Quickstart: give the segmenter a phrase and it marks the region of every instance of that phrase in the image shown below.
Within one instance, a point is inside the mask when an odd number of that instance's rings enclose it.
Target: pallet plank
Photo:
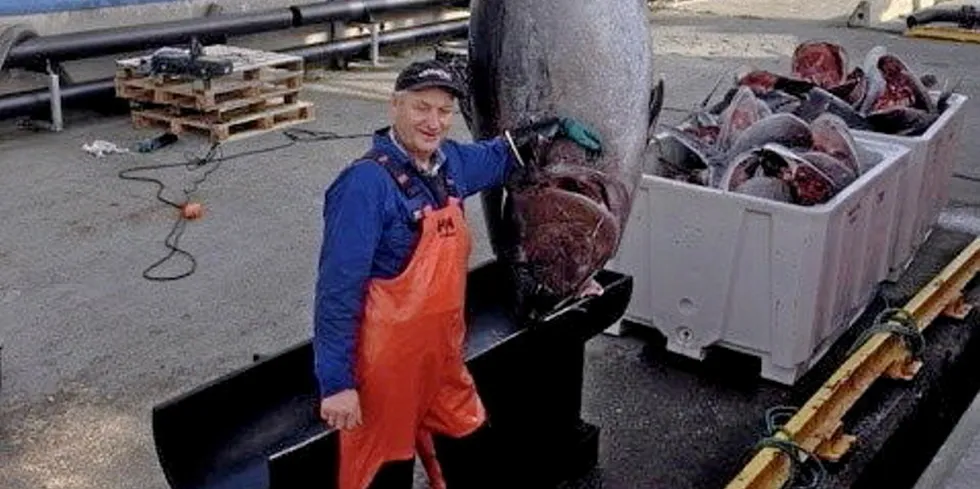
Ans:
[[[272,107],[253,113],[246,113],[229,121],[216,122],[201,114],[183,115],[175,115],[164,109],[158,108],[132,111],[133,123],[139,127],[164,126],[174,133],[195,132],[207,134],[214,143],[234,140],[280,129],[297,124],[311,121],[314,117],[314,103],[299,101],[294,103]]]

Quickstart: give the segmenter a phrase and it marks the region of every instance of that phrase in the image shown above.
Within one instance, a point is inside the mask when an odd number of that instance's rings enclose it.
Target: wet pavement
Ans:
[[[142,271],[167,254],[163,242],[174,221],[174,210],[155,200],[155,185],[119,179],[118,172],[137,166],[184,162],[207,148],[205,141],[190,137],[150,155],[133,153],[94,158],[80,148],[100,138],[128,148],[157,132],[133,129],[127,117],[71,112],[62,133],[26,130],[9,121],[0,124],[0,210],[6,218],[0,230],[0,339],[3,343],[2,388],[0,392],[0,487],[7,489],[63,488],[166,489],[149,430],[151,406],[252,361],[252,355],[280,351],[308,337],[323,190],[347,162],[363,153],[366,139],[306,143],[226,161],[202,183],[194,198],[204,203],[205,219],[188,224],[179,244],[196,258],[196,272],[180,281],[156,282],[143,279]],[[599,336],[588,344],[583,418],[603,427],[599,470],[575,487],[722,487],[757,438],[764,409],[776,403],[804,399],[809,385],[788,389],[752,379],[751,366],[729,368],[745,359],[721,359],[719,365],[701,366],[664,354],[655,337],[641,333],[621,337]],[[720,75],[733,74],[740,66],[783,67],[798,41],[816,38],[834,38],[858,56],[882,43],[920,70],[961,82],[959,91],[976,98],[980,51],[971,45],[907,39],[885,33],[828,26],[829,20],[733,18],[686,11],[653,13],[657,70],[667,76],[666,123],[703,98]],[[980,164],[972,156],[980,143],[980,126],[972,122],[980,107],[971,100],[958,154],[957,177],[951,185],[956,205],[939,220],[949,231],[937,231],[902,284],[890,290],[895,301],[909,296],[977,233],[974,204],[980,203]],[[394,78],[393,70],[373,69],[311,77],[304,98],[315,102],[317,120],[303,127],[347,134],[365,133],[385,123],[387,86]],[[490,257],[478,200],[470,199],[467,216],[475,232],[472,265]],[[172,199],[199,174],[180,167],[145,172],[166,182]],[[225,155],[268,148],[287,141],[280,135],[270,134],[227,145]],[[190,264],[178,256],[156,273],[181,273]],[[453,137],[468,139],[461,117],[457,116]],[[967,351],[953,337],[951,352]],[[391,58],[393,68],[408,58]],[[424,49],[411,56],[430,56]]]

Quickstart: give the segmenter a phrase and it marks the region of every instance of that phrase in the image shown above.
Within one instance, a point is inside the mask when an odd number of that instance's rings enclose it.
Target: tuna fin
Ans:
[[[467,95],[458,99],[458,103],[461,115],[468,130],[473,137],[476,138],[475,124],[474,120],[473,111],[474,111],[471,97],[468,93]]]
[[[503,189],[497,188],[492,189],[488,189],[481,193],[481,199],[485,217],[489,231],[491,248],[495,256],[501,260],[507,259],[512,249],[513,241],[512,237],[508,232],[504,219],[504,194]]]
[[[959,87],[963,79],[959,77],[952,87],[948,87],[948,80],[944,84],[944,88],[937,100],[936,107],[937,112],[941,114],[945,112],[949,105],[949,100],[951,97]]]
[[[664,81],[663,77],[659,77],[651,92],[649,105],[648,126],[648,132],[647,134],[648,140],[652,140],[655,134],[661,112],[662,112],[664,100]]]
[[[726,76],[724,75],[719,76],[715,84],[700,104],[699,109],[705,109],[712,98],[713,98],[720,86]]]

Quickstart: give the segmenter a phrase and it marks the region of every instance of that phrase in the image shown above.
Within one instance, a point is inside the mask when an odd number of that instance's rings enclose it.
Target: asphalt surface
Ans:
[[[7,120],[0,128],[0,211],[6,218],[0,230],[0,340],[3,344],[0,402],[0,487],[7,489],[63,488],[166,489],[152,442],[149,413],[153,405],[252,361],[252,354],[277,352],[308,337],[323,190],[346,163],[364,151],[366,139],[309,143],[226,161],[193,194],[205,207],[205,219],[189,224],[180,242],[198,261],[195,273],[179,281],[155,282],[144,279],[141,272],[168,253],[162,242],[174,223],[175,211],[154,199],[155,185],[119,179],[118,172],[137,166],[184,162],[189,154],[202,154],[207,144],[193,137],[149,155],[131,153],[96,158],[83,152],[82,146],[100,138],[128,148],[157,132],[134,130],[127,118],[72,111],[61,134],[26,130]],[[693,452],[732,464],[744,456],[744,441],[758,429],[754,425],[727,439],[709,427],[760,416],[740,412],[738,403],[717,400],[717,395],[744,396],[757,406],[783,400],[794,393],[745,378],[736,386],[718,383],[696,366],[671,360],[644,336],[598,337],[589,343],[583,417],[604,427],[600,469],[589,484],[593,487],[697,487],[699,482],[681,478]],[[880,32],[829,27],[826,20],[731,18],[684,12],[656,12],[654,34],[657,69],[667,77],[667,123],[704,97],[719,76],[731,75],[742,65],[784,69],[794,46],[804,39],[829,38],[842,43],[857,60],[873,45],[883,44],[918,70],[959,82],[960,92],[975,98],[980,51],[971,45],[907,39]],[[331,74],[310,82],[305,98],[317,103],[317,120],[303,127],[346,134],[364,133],[386,123],[385,87],[394,77],[389,70]],[[933,238],[962,245],[964,233],[978,233],[974,219],[980,166],[971,156],[980,144],[974,115],[980,108],[970,100],[951,194],[961,212],[944,214],[941,221],[958,232]],[[467,216],[475,231],[473,265],[490,257],[478,202],[472,199]],[[181,199],[180,189],[200,173],[177,168],[144,172],[166,181],[170,198]],[[282,136],[271,134],[228,145],[225,155],[260,149],[287,142]],[[949,244],[924,249],[919,262],[944,261],[955,247]],[[686,427],[699,445],[683,450],[670,449],[679,427]],[[188,263],[179,257],[156,273],[181,273]],[[469,139],[461,118],[457,117],[453,137]],[[909,272],[921,283],[934,267]],[[355,88],[359,96],[338,94]],[[710,483],[724,483],[717,472]],[[395,67],[407,60],[390,59]]]

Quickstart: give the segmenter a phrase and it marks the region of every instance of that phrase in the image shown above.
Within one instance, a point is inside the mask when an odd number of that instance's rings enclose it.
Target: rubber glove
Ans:
[[[586,149],[596,152],[601,152],[602,148],[601,140],[598,133],[585,124],[574,119],[565,117],[560,120],[561,129],[564,136]]]

